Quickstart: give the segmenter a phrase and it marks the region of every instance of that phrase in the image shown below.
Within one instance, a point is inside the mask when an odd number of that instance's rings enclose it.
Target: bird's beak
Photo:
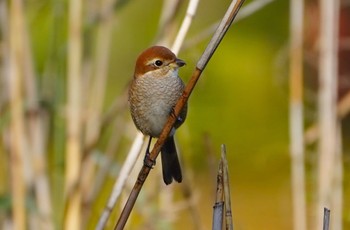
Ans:
[[[184,66],[186,63],[182,60],[177,58],[175,61],[177,66],[180,67]]]

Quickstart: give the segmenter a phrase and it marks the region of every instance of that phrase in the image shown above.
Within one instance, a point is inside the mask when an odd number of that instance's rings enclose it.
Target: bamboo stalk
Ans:
[[[303,15],[304,9],[303,4],[303,0],[296,0],[294,1],[290,1],[290,23],[291,21],[290,30],[290,79],[290,97],[289,120],[290,144],[291,166],[291,174],[293,206],[293,225],[295,230],[306,230],[307,226],[306,219],[305,183],[304,151],[304,135],[303,100]]]
[[[326,0],[321,0],[320,5],[320,37],[319,82],[319,118],[320,128],[319,151],[318,185],[318,196],[316,229],[322,229],[322,213],[323,207],[329,207],[333,208],[331,200],[334,194],[333,192],[332,185],[334,178],[335,157],[337,150],[337,116],[336,112],[337,106],[337,89],[338,67],[338,60],[337,56],[338,50],[338,37],[339,15],[339,0],[330,1]]]
[[[64,222],[64,228],[68,230],[81,229],[81,195],[79,179],[81,167],[81,134],[81,83],[82,71],[81,67],[82,59],[82,0],[76,0],[74,1],[69,1],[69,16],[68,47],[68,84],[67,123],[66,167],[65,178],[66,210]]]

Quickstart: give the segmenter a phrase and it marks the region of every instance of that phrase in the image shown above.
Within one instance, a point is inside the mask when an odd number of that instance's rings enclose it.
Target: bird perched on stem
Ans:
[[[145,165],[149,154],[150,143],[153,137],[159,137],[166,122],[173,111],[174,106],[184,90],[184,83],[178,75],[178,69],[186,64],[184,61],[176,57],[176,55],[167,48],[162,46],[154,46],[147,49],[140,54],[136,62],[135,70],[133,79],[129,89],[129,105],[132,118],[137,128],[144,134],[150,136],[145,158]],[[176,121],[169,135],[161,149],[161,155],[163,178],[166,185],[172,183],[173,179],[178,182],[182,182],[182,174],[174,140],[174,135],[175,131],[185,120],[187,112],[187,106],[185,106]]]

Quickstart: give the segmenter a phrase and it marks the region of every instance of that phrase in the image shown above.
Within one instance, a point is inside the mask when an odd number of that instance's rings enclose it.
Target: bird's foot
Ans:
[[[182,124],[183,120],[179,115],[178,118],[175,114],[175,110],[174,109],[176,108],[173,107],[172,109],[171,107],[170,116],[175,117],[177,122],[181,122]]]
[[[152,168],[156,165],[156,161],[150,158],[150,153],[148,150],[145,155],[144,162],[144,166],[149,167],[147,168],[154,169]]]

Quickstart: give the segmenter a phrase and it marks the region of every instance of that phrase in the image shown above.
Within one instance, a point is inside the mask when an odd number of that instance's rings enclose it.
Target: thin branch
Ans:
[[[183,107],[187,102],[202,72],[224,36],[239,10],[244,1],[242,0],[238,0],[236,4],[233,4],[237,1],[233,1],[229,7],[222,21],[212,39],[198,62],[195,70],[182,95],[179,99],[175,107],[173,116],[169,116],[167,123],[166,123],[160,136],[150,154],[150,160],[154,161],[157,157],[160,151],[161,147],[168,136],[171,130],[176,119],[179,115]],[[140,172],[137,180],[132,191],[131,192],[117,223],[114,229],[123,229],[126,223],[140,191],[151,169],[149,166],[144,165]]]

